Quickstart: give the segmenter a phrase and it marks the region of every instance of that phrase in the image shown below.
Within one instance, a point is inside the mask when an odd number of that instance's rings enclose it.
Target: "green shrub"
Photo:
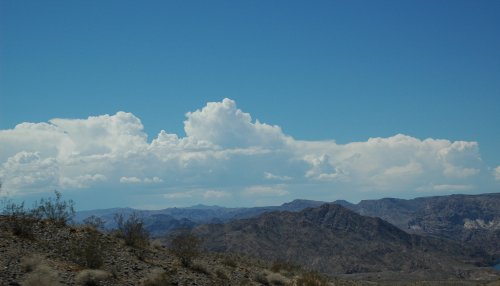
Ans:
[[[125,220],[123,215],[119,214],[115,215],[115,221],[117,225],[118,236],[124,239],[126,244],[130,246],[142,248],[149,245],[149,235],[148,231],[144,227],[144,223],[142,218],[135,212]]]

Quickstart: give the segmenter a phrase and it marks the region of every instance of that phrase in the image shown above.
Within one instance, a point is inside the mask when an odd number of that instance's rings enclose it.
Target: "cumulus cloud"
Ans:
[[[493,173],[495,180],[500,181],[500,166],[498,166],[494,169]]]
[[[238,108],[233,100],[225,99],[220,102],[211,102],[201,109],[187,113],[184,123],[185,138],[163,130],[149,143],[140,119],[130,113],[120,112],[113,115],[92,116],[85,119],[53,119],[46,123],[22,123],[10,130],[0,130],[0,175],[4,188],[14,195],[56,189],[118,189],[126,185],[136,185],[139,192],[162,194],[163,199],[180,199],[191,200],[195,203],[208,199],[235,200],[252,197],[307,197],[318,191],[328,199],[333,192],[336,197],[346,198],[360,192],[382,192],[396,196],[407,196],[420,191],[438,192],[447,190],[461,192],[477,190],[481,183],[481,173],[487,169],[481,159],[477,142],[451,141],[444,139],[420,139],[401,134],[385,138],[370,138],[366,141],[338,144],[334,141],[303,141],[284,134],[280,127],[260,122]],[[500,180],[500,165],[493,173],[496,180]]]
[[[206,141],[220,146],[224,148],[243,148],[251,146],[275,147],[283,144],[287,140],[280,127],[261,123],[257,120],[253,122],[250,114],[242,112],[236,105],[235,101],[226,98],[221,102],[210,102],[203,108],[194,112],[189,112],[186,114],[185,129],[187,136],[199,141]]]

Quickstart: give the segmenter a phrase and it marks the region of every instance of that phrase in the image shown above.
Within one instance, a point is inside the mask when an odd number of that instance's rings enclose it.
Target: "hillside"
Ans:
[[[202,253],[195,257],[190,265],[183,265],[172,249],[166,249],[155,242],[140,246],[130,246],[115,234],[107,234],[99,232],[88,226],[75,227],[56,224],[47,220],[39,221],[28,221],[0,215],[0,285],[46,286],[67,285],[121,285],[142,285],[146,286],[167,285],[288,285],[309,279],[323,281],[321,285],[328,285],[326,278],[297,269],[285,272],[269,263],[261,262],[237,255]],[[343,285],[361,285],[356,282],[342,281]],[[23,229],[22,235],[16,232],[17,226]]]
[[[420,198],[408,200],[387,198],[378,200],[364,200],[357,204],[347,204],[346,207],[363,215],[381,218],[408,232],[445,238],[482,248],[490,254],[500,258],[500,212],[500,192],[491,194],[471,195],[456,195]]]
[[[267,213],[255,218],[232,221],[226,224],[218,224],[202,225],[195,228],[193,232],[203,238],[205,248],[211,251],[237,253],[241,253],[269,260],[281,260],[299,264],[305,267],[333,275],[347,274],[353,277],[367,277],[371,275],[386,277],[400,276],[415,279],[481,279],[489,279],[492,271],[476,267],[492,263],[485,253],[448,241],[409,234],[381,219],[362,216],[337,204],[325,204],[316,208],[309,208],[297,213],[287,212],[277,212]]]

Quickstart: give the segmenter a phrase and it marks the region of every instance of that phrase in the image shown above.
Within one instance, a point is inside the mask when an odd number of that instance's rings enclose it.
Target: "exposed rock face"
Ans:
[[[422,198],[418,198],[410,200],[394,199],[369,200],[363,201],[356,205],[347,205],[347,207],[361,214],[376,217],[380,217],[408,232],[429,235],[453,240],[483,248],[490,254],[500,257],[500,193],[472,195],[457,195]]]
[[[268,260],[284,260],[330,274],[391,271],[411,273],[418,271],[425,272],[426,277],[444,278],[457,276],[457,269],[470,269],[475,267],[465,262],[480,264],[488,262],[484,253],[463,247],[456,243],[407,233],[379,218],[365,217],[336,204],[325,204],[319,207],[307,209],[297,213],[285,212],[266,213],[256,218],[237,220],[224,224],[201,225],[194,229],[194,233],[202,237],[206,248],[213,251],[242,253]]]

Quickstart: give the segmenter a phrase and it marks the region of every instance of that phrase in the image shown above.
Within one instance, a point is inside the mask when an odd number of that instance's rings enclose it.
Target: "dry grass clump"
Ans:
[[[28,273],[33,271],[41,264],[43,260],[42,259],[39,255],[32,255],[30,256],[22,257],[20,261],[21,266],[24,272]]]
[[[298,286],[328,286],[329,284],[327,279],[321,275],[315,272],[307,272],[303,274],[302,274],[300,278],[297,279],[296,284]]]
[[[100,282],[104,281],[110,278],[111,274],[105,271],[101,270],[90,269],[86,269],[79,272],[76,276],[75,280],[77,284],[77,285],[88,286],[96,286],[100,285]]]
[[[26,286],[55,286],[60,285],[58,279],[58,273],[48,266],[42,263],[39,263],[34,270],[29,273],[27,277],[21,285]]]
[[[290,281],[290,280],[279,273],[269,273],[266,278],[269,284],[275,286],[282,286],[289,285]]]
[[[156,268],[152,270],[152,271],[145,279],[142,284],[142,286],[162,286],[177,285],[177,283],[171,278],[167,272],[166,272],[161,268]]]

